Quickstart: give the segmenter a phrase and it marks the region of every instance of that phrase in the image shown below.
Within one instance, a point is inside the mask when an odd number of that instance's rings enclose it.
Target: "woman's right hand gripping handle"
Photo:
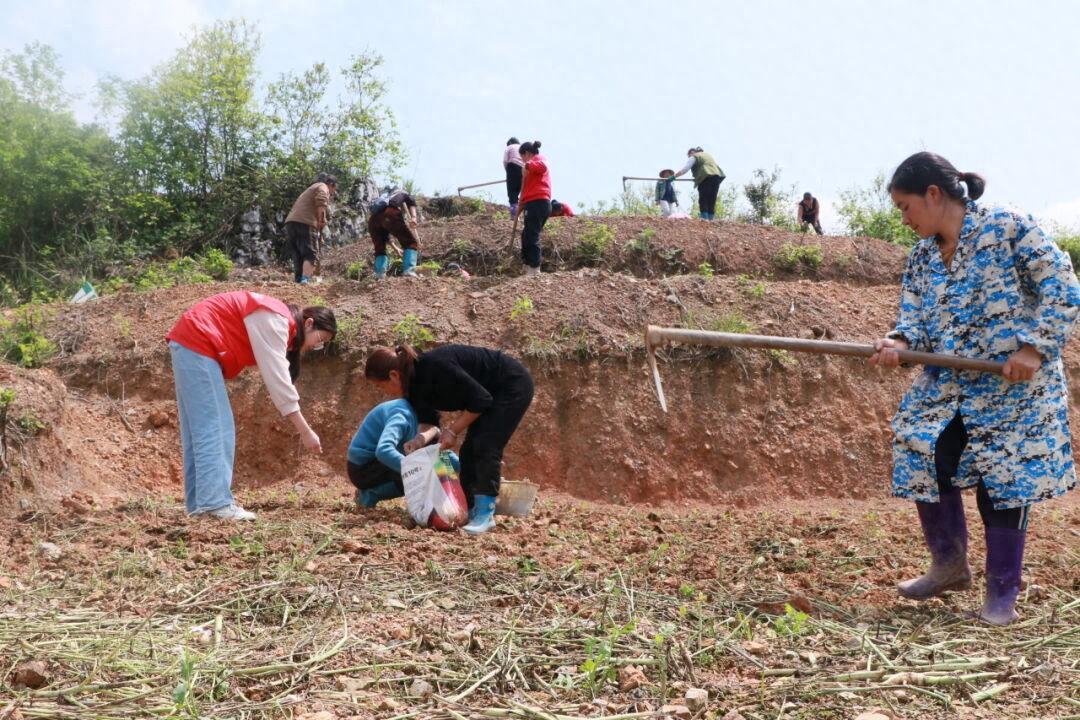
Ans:
[[[888,368],[895,368],[900,366],[900,359],[898,351],[907,350],[909,346],[904,339],[882,338],[874,342],[875,353],[868,360],[869,364],[879,367]]]

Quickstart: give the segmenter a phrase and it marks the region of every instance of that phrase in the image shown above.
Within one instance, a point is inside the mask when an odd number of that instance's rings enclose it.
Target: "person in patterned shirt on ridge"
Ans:
[[[978,174],[962,173],[938,154],[920,152],[906,159],[895,171],[888,189],[905,222],[923,239],[912,249],[903,279],[896,329],[876,342],[871,364],[894,369],[900,363],[896,349],[936,352],[1005,362],[1002,375],[927,366],[904,396],[894,419],[894,495],[914,500],[932,561],[928,573],[898,585],[901,596],[921,600],[970,587],[971,574],[967,559],[967,532],[960,489],[974,486],[987,546],[985,599],[978,617],[993,625],[1007,625],[1019,617],[1014,607],[1020,588],[1025,536],[1031,504],[1061,495],[1076,486],[1068,420],[1068,389],[1061,357],[1080,310],[1080,286],[1068,257],[1029,215],[977,203],[986,183]]]

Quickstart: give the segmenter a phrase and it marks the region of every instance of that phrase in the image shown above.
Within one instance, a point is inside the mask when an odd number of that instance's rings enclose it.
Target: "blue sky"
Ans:
[[[264,82],[323,60],[334,69],[365,48],[383,54],[390,95],[411,160],[403,172],[425,191],[452,192],[457,185],[500,178],[500,153],[508,135],[543,140],[558,199],[589,204],[618,194],[621,175],[649,174],[684,161],[687,146],[701,145],[715,156],[731,182],[742,184],[755,168],[780,166],[784,182],[816,193],[826,204],[826,225],[839,190],[865,184],[916,150],[928,149],[944,154],[962,170],[981,172],[988,178],[987,200],[1010,203],[1056,221],[1080,226],[1080,3],[1055,1],[951,3],[940,0],[779,2],[659,1],[509,3],[479,0],[376,2],[269,0],[35,0],[0,0],[0,49],[17,50],[33,39],[52,45],[61,53],[70,90],[83,94],[76,107],[80,119],[92,119],[94,82],[105,74],[137,78],[174,53],[194,25],[241,17],[256,23],[262,35],[261,71]]]

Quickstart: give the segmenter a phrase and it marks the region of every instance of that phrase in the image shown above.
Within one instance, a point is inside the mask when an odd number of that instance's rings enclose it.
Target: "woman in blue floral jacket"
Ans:
[[[985,602],[979,616],[989,623],[1003,625],[1015,621],[1029,506],[1062,494],[1076,485],[1068,420],[1068,392],[1061,356],[1080,309],[1080,287],[1068,256],[1028,217],[1001,208],[976,205],[985,185],[980,175],[960,172],[943,157],[925,152],[908,157],[896,170],[888,188],[904,220],[922,239],[912,250],[904,277],[896,329],[875,344],[877,352],[869,362],[886,368],[899,365],[896,349],[938,352],[1005,362],[1002,375],[928,367],[919,375],[903,399],[894,420],[894,495],[915,500],[932,563],[925,576],[899,584],[900,595],[919,600],[970,587],[971,575],[967,559],[967,534],[960,489],[974,486],[987,542]]]

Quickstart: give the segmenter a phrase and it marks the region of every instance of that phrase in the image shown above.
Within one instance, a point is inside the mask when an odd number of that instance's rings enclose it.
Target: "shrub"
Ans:
[[[234,265],[233,261],[222,251],[215,248],[210,248],[202,257],[199,263],[207,275],[216,280],[222,281],[227,279]]]
[[[874,178],[869,188],[855,188],[840,193],[840,203],[837,207],[838,214],[844,221],[849,235],[873,237],[908,247],[913,246],[919,239],[910,228],[903,225],[901,213],[894,205],[887,189],[887,184],[884,174],[879,174]]]
[[[451,256],[459,262],[464,262],[471,254],[473,250],[471,243],[467,239],[457,238],[452,241],[450,251]]]
[[[397,323],[393,326],[392,330],[399,344],[409,344],[418,350],[422,350],[435,341],[435,336],[428,328],[423,325],[419,317],[412,313],[408,313]]]
[[[802,266],[812,269],[816,269],[822,264],[823,256],[821,247],[817,245],[800,245],[785,243],[773,258],[776,265],[788,271],[793,271]]]
[[[1058,230],[1058,235],[1056,239],[1057,244],[1070,256],[1074,272],[1080,275],[1080,232],[1073,234],[1063,234],[1068,231]]]
[[[362,259],[349,264],[345,270],[345,277],[348,279],[359,280],[366,271],[366,264]]]
[[[529,296],[525,296],[516,298],[510,314],[510,318],[511,322],[515,322],[520,319],[528,316],[532,314],[534,310],[534,306],[533,302]]]
[[[656,235],[655,229],[651,228],[644,228],[635,238],[627,242],[625,247],[628,252],[644,256],[650,256],[654,250],[653,241]]]
[[[0,358],[28,368],[39,367],[53,355],[57,349],[54,343],[45,336],[43,331],[48,319],[43,309],[31,305],[23,308],[16,312],[13,319],[0,319]]]
[[[716,332],[744,334],[752,333],[754,327],[736,310],[714,318],[708,322],[705,329]]]
[[[580,238],[577,250],[578,259],[585,265],[594,265],[600,262],[606,249],[615,238],[615,232],[606,224],[587,221],[585,229]]]
[[[714,267],[708,262],[706,261],[699,264],[698,269],[698,274],[705,278],[710,279],[714,277]]]
[[[356,347],[360,336],[363,325],[363,315],[358,309],[355,313],[346,317],[340,317],[337,326],[338,330],[334,342],[339,348],[350,349]]]
[[[766,294],[766,287],[764,281],[754,281],[749,275],[741,274],[736,277],[737,285],[742,292],[753,299],[760,299]]]

